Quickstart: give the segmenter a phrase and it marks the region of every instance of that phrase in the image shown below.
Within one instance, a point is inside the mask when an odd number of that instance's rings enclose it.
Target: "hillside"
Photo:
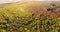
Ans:
[[[39,2],[35,2],[31,1],[33,2],[22,2],[8,3],[0,4],[0,32],[60,32],[60,2],[41,2],[37,1]]]
[[[60,8],[60,3],[58,2],[17,2],[19,3],[14,3],[13,6],[17,7],[21,7],[25,8],[30,12],[34,13],[38,15],[39,14],[44,14],[42,15],[55,18],[59,18],[60,16],[60,11],[58,10],[60,10],[59,6]],[[55,10],[53,12],[49,11],[46,10],[48,9],[50,9]],[[57,7],[59,8],[56,8]]]

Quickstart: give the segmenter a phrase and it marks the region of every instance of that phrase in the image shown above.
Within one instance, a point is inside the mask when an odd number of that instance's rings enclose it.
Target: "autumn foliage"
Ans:
[[[13,4],[15,5],[12,4],[8,6],[0,7],[0,32],[60,32],[60,4],[59,6],[60,3],[56,3],[44,2],[26,2],[21,4],[19,3],[14,4],[16,3]]]

